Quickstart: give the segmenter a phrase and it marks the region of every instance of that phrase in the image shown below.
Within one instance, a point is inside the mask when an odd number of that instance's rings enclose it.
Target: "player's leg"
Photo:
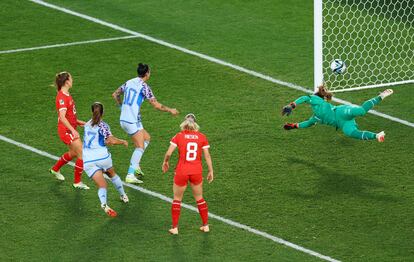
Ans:
[[[137,132],[131,136],[131,138],[134,144],[135,148],[130,160],[130,165],[128,171],[127,177],[126,178],[126,182],[131,183],[142,183],[142,181],[138,179],[135,175],[137,174],[141,174],[142,172],[140,166],[140,162],[142,157],[144,153],[144,130],[142,129]]]
[[[99,169],[95,171],[90,172],[91,169],[88,168],[86,171],[88,175],[89,176],[93,179],[98,188],[98,195],[101,205],[101,207],[105,212],[108,216],[115,217],[117,216],[117,213],[107,205],[107,184],[105,178],[103,177],[103,173],[101,169]]]
[[[125,203],[129,203],[129,199],[127,195],[124,190],[122,182],[120,178],[116,173],[114,168],[112,167],[108,168],[105,173],[108,174],[108,175],[117,191],[119,192],[121,201]],[[111,162],[110,166],[112,166],[112,160],[109,162]]]
[[[62,166],[63,166],[72,160],[73,156],[70,151],[65,153],[64,153],[51,169],[49,170],[51,174],[55,175],[56,179],[63,181],[65,180],[64,176],[60,173],[60,170]],[[73,141],[73,136],[65,131],[62,131],[58,130],[58,134],[61,141],[68,145]]]
[[[64,181],[65,179],[63,175],[60,172],[61,167],[63,166],[72,160],[72,158],[68,151],[67,153],[66,151],[55,164],[49,171],[51,174],[55,175],[56,179],[61,180],[59,181]]]
[[[203,195],[202,178],[202,174],[197,174],[199,175],[194,175],[190,176],[190,182],[192,190],[193,195],[196,201],[199,213],[202,220],[202,225],[199,229],[204,232],[209,232],[208,217],[208,206],[206,201],[204,200]]]
[[[349,137],[361,140],[372,140],[376,139],[380,142],[384,141],[385,134],[383,131],[379,133],[372,133],[374,132],[364,130],[364,131],[359,130],[355,122],[353,121],[349,121],[344,124],[342,129],[345,135]]]
[[[351,117],[363,116],[364,115],[376,105],[380,103],[383,99],[392,94],[393,94],[393,90],[392,89],[388,89],[382,92],[377,96],[366,101],[360,106],[346,106],[347,108],[348,109],[344,112],[347,114]]]
[[[179,174],[177,176],[177,173],[174,177],[173,192],[173,201],[171,209],[172,225],[171,229],[168,232],[174,235],[178,234],[178,226],[181,208],[181,202],[185,191],[187,187],[188,180],[188,176],[183,175]]]
[[[149,133],[144,129],[143,129],[139,131],[142,132],[143,140],[143,151],[141,156],[141,160],[145,153],[146,149],[149,145],[150,141],[151,138]],[[140,164],[138,164],[138,166],[135,171],[135,175],[138,180],[142,180],[144,174],[140,166]],[[137,147],[139,146],[141,149],[142,144],[140,143],[137,145],[134,141],[134,145]],[[138,123],[138,126],[142,128],[143,128],[141,123]]]
[[[82,148],[82,143],[80,138],[73,140],[71,144],[69,144],[69,149],[70,153],[72,156],[77,158],[76,163],[75,161],[74,176],[74,180],[73,187],[76,188],[86,190],[90,188],[82,182],[81,179],[82,174],[83,170]]]
[[[135,175],[136,171],[140,172],[139,165],[139,163],[144,151],[144,138],[143,127],[141,123],[132,123],[121,121],[120,124],[122,128],[131,138],[134,144],[135,148],[130,160],[130,164],[125,180],[128,183],[143,183],[143,181],[137,179]]]
[[[143,128],[144,134],[144,150],[146,150],[146,149],[149,145],[151,138],[150,134],[144,129]]]

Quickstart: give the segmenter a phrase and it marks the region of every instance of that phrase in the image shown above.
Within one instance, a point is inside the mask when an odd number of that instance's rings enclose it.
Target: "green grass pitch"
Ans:
[[[119,112],[111,97],[112,92],[125,81],[135,76],[136,63],[143,61],[152,67],[152,76],[149,83],[159,101],[180,110],[183,114],[176,118],[154,110],[145,102],[142,111],[144,125],[152,137],[152,142],[143,158],[142,166],[146,174],[144,188],[172,197],[172,173],[162,174],[161,167],[163,156],[185,113],[194,112],[210,142],[216,180],[203,188],[210,212],[252,227],[296,244],[342,261],[414,261],[414,181],[412,177],[414,157],[414,128],[369,114],[357,120],[361,128],[377,131],[386,130],[386,143],[358,141],[347,138],[330,127],[318,126],[305,130],[283,131],[282,126],[285,121],[299,121],[308,117],[311,112],[307,106],[299,107],[289,119],[280,117],[280,108],[304,93],[271,83],[214,63],[140,39],[130,39],[109,42],[71,46],[0,55],[0,90],[3,96],[0,105],[0,134],[20,142],[59,156],[67,150],[56,134],[55,89],[51,87],[55,73],[64,70],[71,72],[74,78],[73,94],[80,120],[89,120],[90,103],[100,100],[105,106],[105,119],[117,137],[128,138],[118,124]],[[1,190],[0,245],[1,261],[73,261],[77,260],[174,261],[318,261],[322,260],[221,222],[211,219],[211,232],[207,235],[197,232],[200,219],[197,213],[183,208],[178,238],[167,234],[170,224],[170,204],[126,187],[131,202],[126,206],[121,204],[114,189],[109,185],[108,201],[120,215],[117,219],[110,219],[100,210],[95,185],[84,176],[84,180],[92,189],[82,193],[71,188],[72,166],[62,168],[68,180],[60,184],[47,171],[55,161],[0,141]],[[300,0],[212,1],[109,1],[54,0],[50,2],[177,45],[289,82],[308,87],[312,85],[313,66],[312,1]],[[127,34],[27,1],[3,0],[0,4],[0,50],[6,50],[123,36]],[[395,94],[376,107],[378,111],[412,122],[414,118],[413,110],[414,85],[394,87]],[[117,173],[124,177],[133,148],[113,147],[111,151]],[[359,104],[378,93],[380,89],[337,94],[337,97]],[[183,202],[194,205],[191,193],[187,192]]]

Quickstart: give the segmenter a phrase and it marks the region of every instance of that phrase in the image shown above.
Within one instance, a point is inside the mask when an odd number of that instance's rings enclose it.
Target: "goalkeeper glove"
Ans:
[[[295,129],[299,128],[298,123],[287,123],[283,126],[285,130],[288,130]]]
[[[293,102],[288,105],[283,107],[282,112],[282,116],[285,115],[289,116],[292,112],[294,108],[295,110],[296,104]]]

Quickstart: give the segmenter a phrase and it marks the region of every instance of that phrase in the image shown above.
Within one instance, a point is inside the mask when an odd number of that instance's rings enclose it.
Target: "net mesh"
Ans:
[[[330,90],[337,91],[361,87],[381,85],[410,80],[414,80],[414,0],[323,0],[323,76]],[[347,70],[344,74],[336,75],[330,70],[330,63],[335,59],[341,59],[347,64]]]

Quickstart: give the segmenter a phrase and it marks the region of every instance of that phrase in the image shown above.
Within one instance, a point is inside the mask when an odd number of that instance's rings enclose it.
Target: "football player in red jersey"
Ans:
[[[195,198],[202,221],[201,231],[205,232],[209,232],[208,219],[208,209],[206,201],[203,199],[202,190],[203,192],[202,184],[203,180],[202,173],[202,168],[201,151],[203,151],[208,168],[208,172],[207,179],[210,184],[213,180],[213,169],[211,157],[209,151],[209,144],[205,135],[199,132],[199,126],[196,122],[196,117],[192,114],[188,114],[180,125],[181,131],[174,136],[170,142],[170,146],[165,155],[162,170],[165,174],[169,168],[169,160],[174,150],[178,147],[179,155],[179,159],[175,171],[173,190],[174,198],[171,211],[172,215],[172,227],[169,231],[171,234],[178,235],[178,224],[181,207],[181,201],[189,181]]]
[[[83,126],[85,122],[77,119],[75,104],[73,99],[68,90],[72,87],[73,79],[69,72],[61,72],[56,75],[55,82],[58,92],[56,98],[56,109],[58,113],[58,133],[60,138],[68,147],[69,151],[62,155],[60,159],[56,163],[50,170],[50,173],[54,174],[58,180],[65,180],[64,176],[60,173],[60,168],[76,157],[77,158],[74,171],[74,182],[73,187],[81,189],[88,189],[90,188],[81,181],[81,176],[83,171],[82,148],[82,143],[78,132],[77,131],[77,126]]]

